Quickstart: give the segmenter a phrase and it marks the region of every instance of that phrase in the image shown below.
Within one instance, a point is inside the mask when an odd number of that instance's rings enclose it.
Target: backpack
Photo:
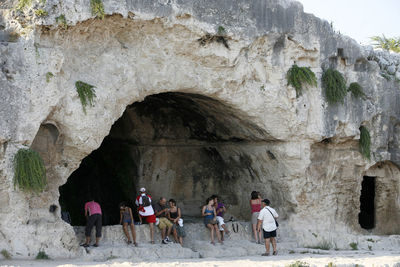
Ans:
[[[143,207],[147,207],[151,205],[149,197],[147,195],[143,195],[145,196],[142,196],[142,205]]]

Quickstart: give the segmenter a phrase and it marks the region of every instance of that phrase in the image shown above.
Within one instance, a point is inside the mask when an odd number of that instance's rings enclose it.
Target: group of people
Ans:
[[[149,224],[151,243],[154,244],[154,224],[158,225],[161,232],[162,241],[163,245],[172,242],[169,237],[172,233],[175,242],[183,245],[183,239],[185,235],[181,210],[174,199],[168,200],[169,208],[165,197],[161,197],[157,203],[153,204],[151,196],[146,193],[146,188],[141,188],[139,196],[136,197],[135,203],[138,207],[138,212],[140,217],[141,223],[144,221]],[[278,216],[277,212],[269,206],[271,202],[267,199],[262,199],[259,192],[253,191],[251,194],[250,204],[252,216],[251,219],[253,232],[256,243],[262,244],[261,240],[264,239],[266,251],[262,256],[269,256],[270,248],[270,243],[272,243],[273,251],[273,255],[277,255],[276,236],[276,231],[278,227],[278,223],[276,220]],[[219,243],[223,244],[224,238],[224,234],[230,233],[224,222],[224,215],[226,211],[226,206],[220,201],[218,196],[213,195],[207,199],[201,211],[205,227],[210,230],[211,244],[215,245],[215,234]],[[96,240],[94,246],[98,247],[101,236],[102,221],[100,205],[92,199],[85,204],[85,215],[87,218],[87,224],[85,230],[85,235],[86,239],[82,246],[89,247],[92,228],[96,226]],[[137,246],[133,215],[132,210],[124,201],[119,205],[120,211],[120,223],[127,238],[127,243]],[[129,231],[130,227],[132,234],[132,240]]]

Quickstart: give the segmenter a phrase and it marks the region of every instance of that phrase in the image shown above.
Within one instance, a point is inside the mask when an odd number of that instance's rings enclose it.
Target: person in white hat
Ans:
[[[156,216],[155,216],[153,208],[151,204],[152,200],[150,195],[146,194],[146,189],[141,187],[140,191],[140,195],[137,197],[135,202],[138,207],[139,214],[142,219],[143,221],[143,219],[149,224],[150,230],[151,243],[154,244],[154,223],[156,223]]]

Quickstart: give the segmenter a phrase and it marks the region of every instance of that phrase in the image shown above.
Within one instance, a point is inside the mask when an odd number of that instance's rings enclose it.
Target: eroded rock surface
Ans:
[[[128,148],[129,156],[120,158],[132,165],[125,180],[132,186],[123,196],[132,199],[138,188],[144,185],[156,196],[176,197],[188,215],[196,215],[206,196],[218,192],[230,206],[230,213],[239,218],[249,218],[248,198],[251,191],[257,190],[270,199],[286,223],[280,230],[295,234],[296,242],[305,245],[315,245],[325,241],[342,248],[370,233],[382,235],[399,235],[400,190],[399,175],[399,57],[360,46],[352,39],[334,33],[327,22],[305,13],[299,3],[290,1],[233,0],[104,1],[106,17],[102,20],[92,16],[89,2],[49,0],[44,4],[38,0],[21,11],[14,10],[11,1],[1,2],[0,57],[0,247],[9,250],[14,257],[34,257],[40,249],[54,257],[72,257],[81,255],[76,235],[71,226],[60,219],[59,187],[66,184],[72,173],[96,151],[107,149],[107,141],[114,140],[110,148]],[[309,87],[297,99],[294,88],[287,85],[286,72],[294,63],[312,68],[319,80],[324,70],[331,67],[341,71],[348,83],[359,82],[367,96],[365,100],[355,98],[348,94],[343,103],[328,105],[319,81],[316,87]],[[24,193],[14,186],[13,158],[18,149],[29,146],[40,152],[46,164],[48,185],[44,192],[37,195]],[[368,230],[360,228],[359,218],[363,176],[375,177],[375,226]],[[95,104],[84,113],[75,86],[77,80],[96,86]],[[361,124],[370,130],[372,159],[364,159],[358,150],[359,130]],[[223,39],[206,37],[202,46],[198,40],[205,36],[216,36],[220,25],[227,31]],[[41,8],[49,13],[39,18],[34,11]],[[59,207],[54,214],[49,212],[49,206],[54,204]],[[116,178],[117,173],[110,173],[111,184]],[[59,22],[62,14],[68,27]]]

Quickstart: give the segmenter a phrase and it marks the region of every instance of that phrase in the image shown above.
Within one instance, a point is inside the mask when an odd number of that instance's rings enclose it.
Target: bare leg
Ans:
[[[181,237],[179,237],[179,242],[181,245],[182,247],[183,245],[183,238]]]
[[[266,253],[269,254],[270,248],[270,238],[266,238],[265,241],[265,243]]]
[[[132,224],[131,222],[130,226],[132,234],[134,244],[135,243],[136,245],[136,234],[134,226],[133,222]]]
[[[221,240],[224,241],[224,231],[219,231],[221,236]]]
[[[91,240],[90,236],[86,236],[86,241],[84,242],[88,245],[89,245]]]
[[[149,223],[150,231],[151,242],[153,243],[154,241],[154,223]]]
[[[257,244],[259,240],[258,237],[258,233],[256,229],[256,224],[252,224],[252,230],[253,228],[254,237]]]
[[[212,244],[216,244],[214,242],[214,226],[210,224],[207,224],[207,228],[208,228],[210,229],[211,241]]]
[[[262,243],[263,237],[263,232],[261,228],[260,231],[258,232],[259,240],[258,238],[260,245]]]
[[[275,237],[271,237],[271,241],[273,249],[273,252],[276,252],[277,250],[276,238]]]
[[[99,245],[99,243],[100,237],[96,237],[96,243],[94,244]]]
[[[173,234],[175,242],[178,242],[178,238],[177,231],[175,228],[173,231]]]
[[[216,225],[215,223],[214,228],[216,232],[217,238],[219,243],[223,243],[221,239],[221,237],[219,229],[217,223]]]
[[[124,222],[122,227],[125,234],[128,240],[129,243],[131,240],[127,227],[128,223],[126,223]]]

